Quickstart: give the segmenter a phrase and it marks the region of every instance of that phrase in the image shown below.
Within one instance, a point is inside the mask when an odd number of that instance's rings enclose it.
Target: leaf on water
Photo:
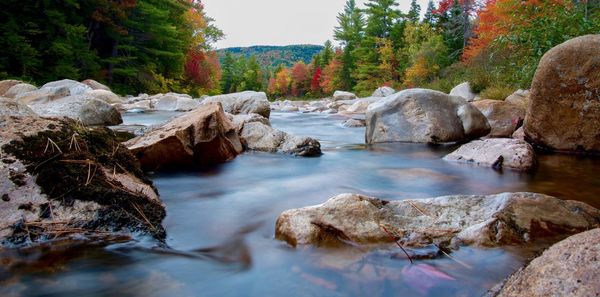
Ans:
[[[427,264],[418,264],[414,265],[408,265],[402,269],[402,273],[405,283],[420,293],[424,295],[426,294],[428,290],[436,285],[440,282],[445,281],[452,281],[456,280],[455,278],[442,271],[431,265]]]

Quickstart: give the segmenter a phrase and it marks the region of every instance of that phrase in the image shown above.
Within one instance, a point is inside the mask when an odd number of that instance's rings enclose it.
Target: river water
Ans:
[[[31,296],[480,296],[523,264],[537,249],[512,247],[487,249],[464,247],[452,254],[453,259],[444,256],[410,263],[394,244],[383,250],[364,252],[355,248],[329,249],[306,247],[294,248],[274,239],[274,227],[277,216],[284,210],[321,203],[340,193],[359,193],[390,200],[432,197],[455,194],[493,194],[502,192],[533,191],[585,202],[600,208],[600,160],[570,156],[541,155],[539,170],[534,174],[524,174],[505,170],[502,174],[491,169],[444,162],[441,158],[457,147],[414,144],[387,144],[368,146],[364,145],[364,128],[346,128],[341,125],[344,119],[337,115],[274,113],[271,118],[273,127],[298,135],[306,135],[320,140],[324,155],[318,158],[297,158],[285,155],[253,152],[243,154],[231,162],[197,172],[151,173],[169,213],[164,222],[168,235],[167,244],[172,250],[152,248],[157,244],[149,239],[110,245],[91,244],[28,255],[34,264],[13,269],[2,277],[0,295]],[[123,118],[127,124],[156,124],[167,120],[173,113],[128,114]],[[415,255],[424,251],[408,250]]]

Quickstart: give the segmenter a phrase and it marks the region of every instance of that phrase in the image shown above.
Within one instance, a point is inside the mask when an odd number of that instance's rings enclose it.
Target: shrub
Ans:
[[[480,95],[483,99],[502,100],[503,100],[509,96],[514,92],[514,88],[513,88],[509,86],[501,86],[496,85],[488,87],[480,93]]]

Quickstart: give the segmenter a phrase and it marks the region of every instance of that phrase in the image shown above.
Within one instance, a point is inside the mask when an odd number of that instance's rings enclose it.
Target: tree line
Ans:
[[[91,78],[107,83],[115,90],[122,93],[178,91],[188,93],[206,93],[219,91],[220,69],[217,56],[211,52],[211,44],[223,36],[222,32],[212,24],[212,20],[206,16],[201,2],[195,0],[4,0],[0,16],[0,78],[17,78],[39,84],[54,80],[66,78],[79,80]]]
[[[291,67],[278,67],[274,69],[258,69],[252,59],[239,61],[232,55],[224,62],[223,91],[228,92],[248,89],[263,90],[273,97],[312,97],[327,96],[336,90],[353,91],[365,97],[381,86],[390,86],[396,89],[424,87],[448,92],[452,87],[464,81],[469,81],[476,92],[482,92],[489,98],[502,98],[517,88],[528,88],[540,58],[549,49],[571,38],[582,35],[600,33],[600,4],[595,0],[452,0],[430,1],[422,18],[421,9],[416,0],[412,0],[409,11],[400,11],[396,0],[368,0],[363,9],[358,7],[355,0],[348,0],[343,11],[337,16],[338,24],[334,30],[334,37],[340,46],[334,48],[331,42],[327,42],[322,52],[314,57],[311,63],[298,62]],[[245,81],[244,77],[250,78],[253,82]],[[237,71],[238,75],[228,75]]]

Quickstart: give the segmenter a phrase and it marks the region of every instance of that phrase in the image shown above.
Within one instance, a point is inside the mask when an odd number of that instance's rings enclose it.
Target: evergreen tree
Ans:
[[[335,27],[334,34],[335,39],[340,42],[343,47],[343,53],[341,59],[342,66],[341,67],[340,79],[342,88],[346,90],[351,90],[357,82],[352,75],[356,70],[356,55],[355,51],[359,44],[362,38],[364,26],[364,21],[362,13],[356,5],[355,0],[347,0],[344,11],[337,16],[339,26]]]
[[[433,25],[436,23],[436,14],[434,13],[435,9],[435,6],[433,0],[429,0],[426,12],[424,16],[423,22],[428,24]]]
[[[408,21],[412,22],[413,23],[418,23],[420,19],[421,6],[418,4],[416,0],[412,0],[411,3],[410,9],[407,16]]]
[[[223,93],[231,93],[234,87],[235,65],[235,60],[233,56],[230,52],[227,52],[223,60],[222,66],[222,72],[221,87]]]
[[[454,0],[454,4],[452,6],[445,14],[441,24],[443,31],[444,41],[449,51],[449,57],[451,61],[458,61],[462,54],[465,44],[465,30],[466,30],[464,22],[463,9],[457,0]]]
[[[324,48],[322,52],[321,53],[321,64],[324,66],[328,65],[331,61],[333,58],[335,53],[334,50],[332,43],[330,40],[327,40],[324,45]]]
[[[262,89],[263,83],[261,67],[260,66],[255,55],[252,55],[248,60],[247,64],[245,68],[244,79],[243,83],[244,87],[244,90],[249,90],[258,91]]]

